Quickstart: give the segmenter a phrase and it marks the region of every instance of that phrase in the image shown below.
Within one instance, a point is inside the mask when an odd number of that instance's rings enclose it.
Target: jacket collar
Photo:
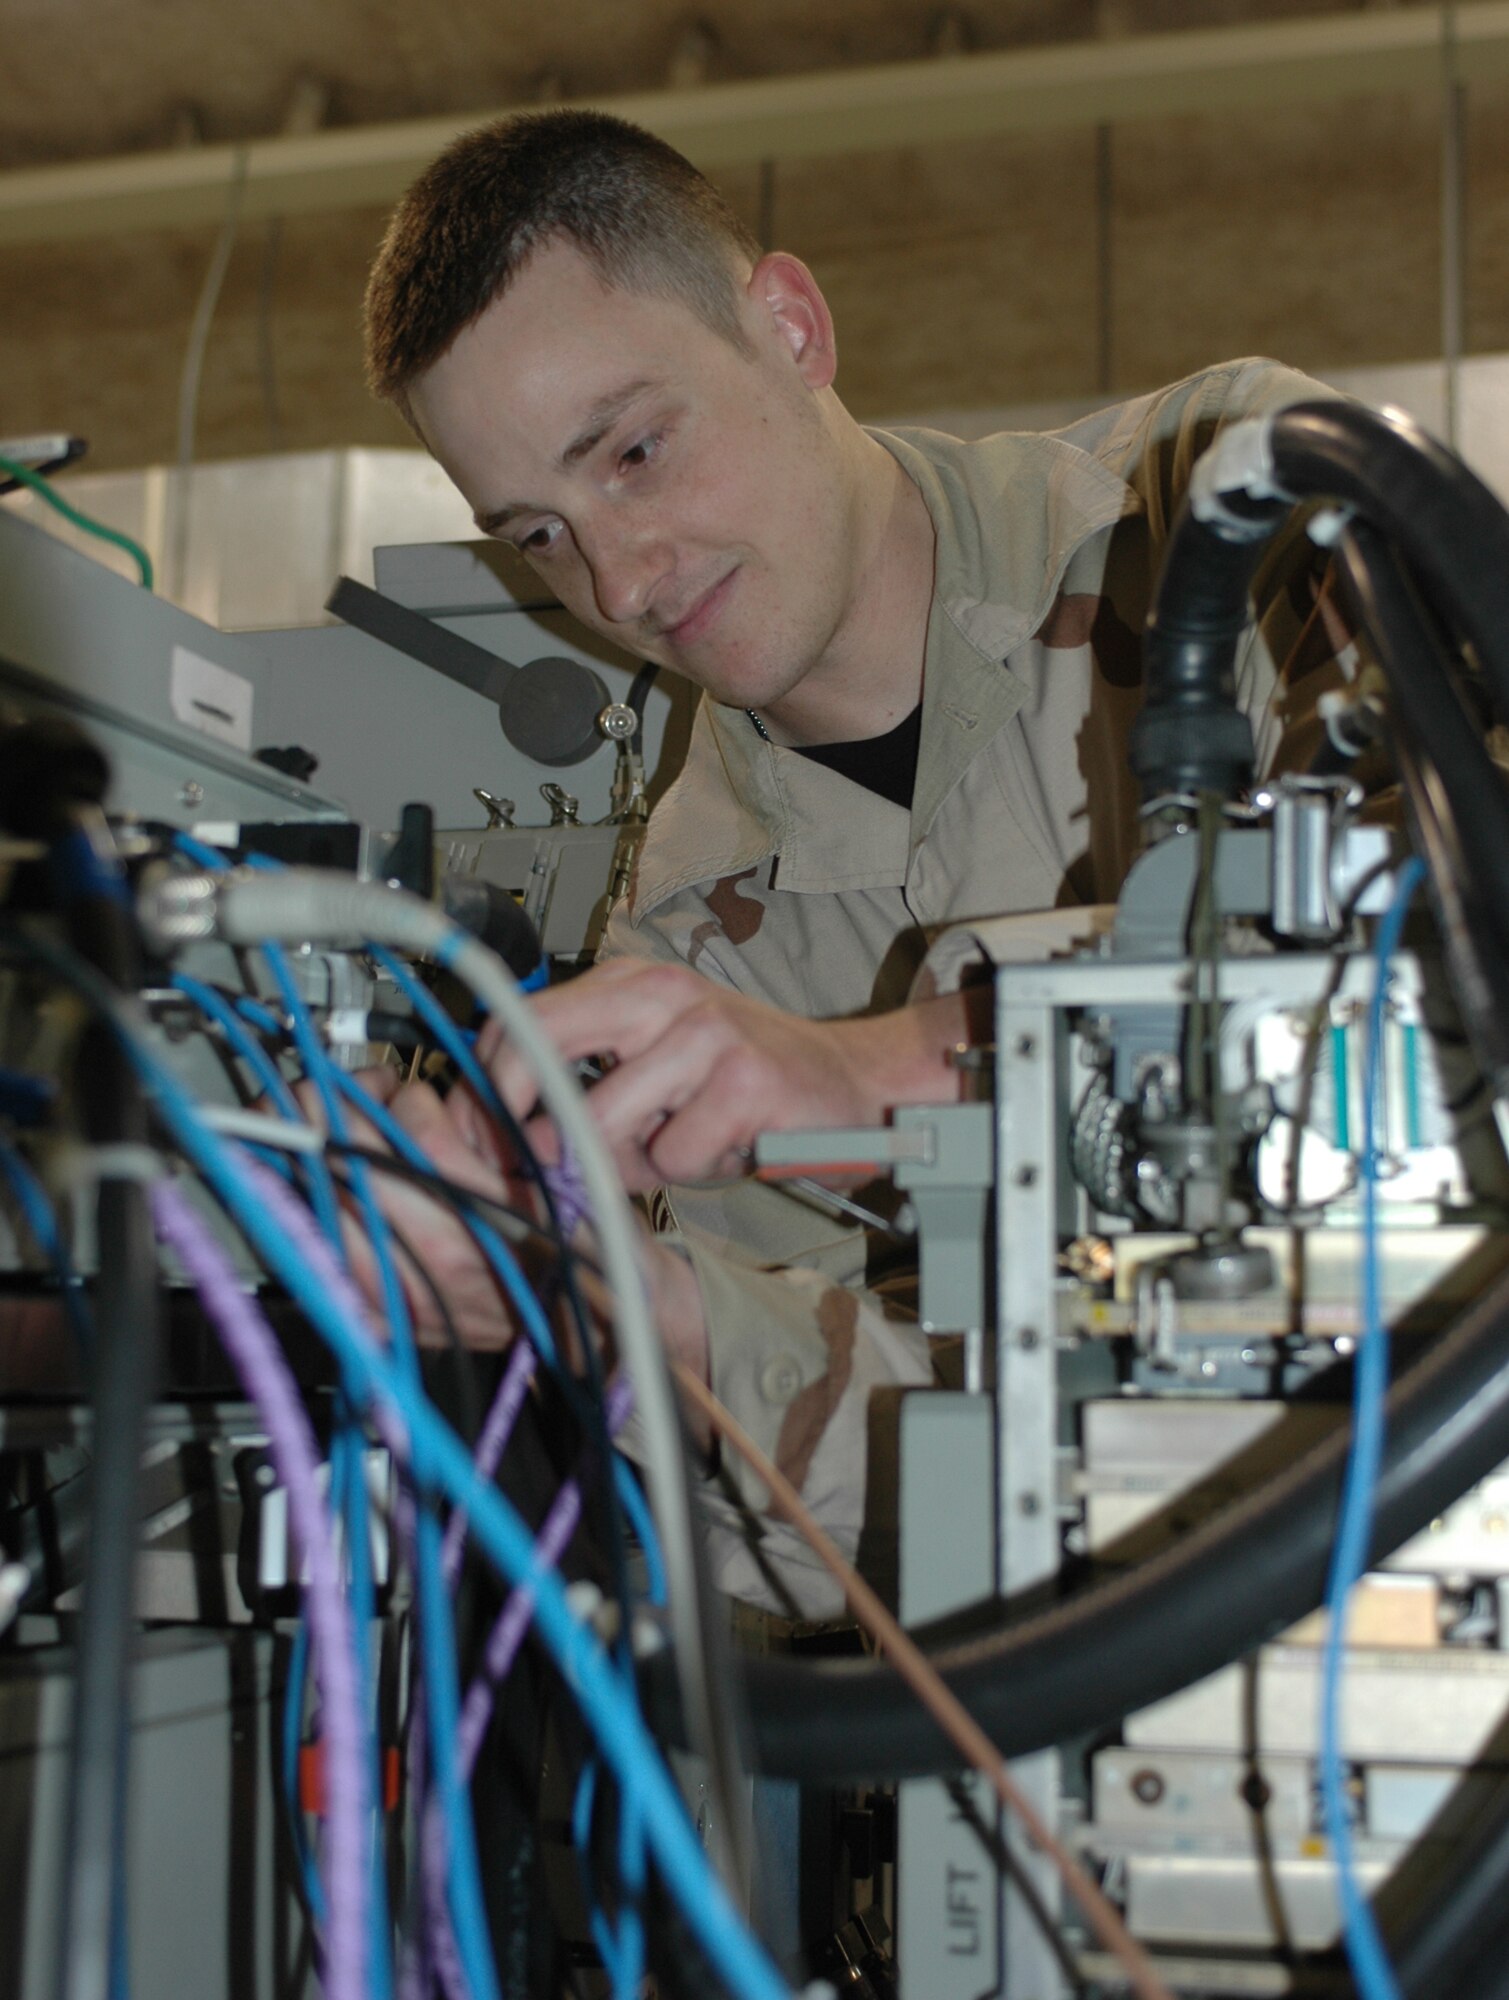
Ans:
[[[629,894],[629,915],[635,923],[681,889],[754,867],[777,854],[782,888],[820,890],[896,887],[905,881],[909,856],[973,757],[1018,710],[1028,690],[1006,659],[1043,624],[1070,559],[1089,537],[1142,507],[1131,487],[1095,457],[1062,436],[1008,433],[972,442],[911,429],[871,432],[919,487],[937,531],[934,590],[927,634],[921,748],[911,814],[794,751],[763,742],[744,712],[702,698],[684,768],[651,817]]]

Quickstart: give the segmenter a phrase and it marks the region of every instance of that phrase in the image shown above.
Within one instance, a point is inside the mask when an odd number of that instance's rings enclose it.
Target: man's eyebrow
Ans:
[[[519,504],[510,504],[487,513],[473,513],[474,524],[483,535],[494,535],[516,517],[531,510]]]
[[[569,469],[588,455],[634,402],[659,386],[655,378],[639,378],[609,392],[597,400],[586,412],[581,429],[561,454],[560,465]],[[482,534],[494,535],[518,516],[538,510],[515,502],[483,514],[473,514],[474,522]]]
[[[563,468],[573,466],[590,453],[630,406],[642,396],[657,386],[653,378],[639,378],[604,395],[587,411],[582,428],[560,456]]]

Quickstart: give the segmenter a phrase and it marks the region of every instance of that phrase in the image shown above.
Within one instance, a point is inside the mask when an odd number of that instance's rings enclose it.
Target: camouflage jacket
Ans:
[[[919,762],[910,812],[793,750],[762,741],[744,712],[702,700],[684,769],[653,815],[629,894],[610,924],[606,953],[682,962],[739,991],[809,1017],[839,1017],[903,1004],[939,932],[972,919],[1112,901],[1136,849],[1138,793],[1126,765],[1126,737],[1141,700],[1140,636],[1166,538],[1192,466],[1223,423],[1327,392],[1270,361],[1237,361],[1047,434],[1002,434],[970,443],[924,430],[873,433],[921,489],[936,527],[935,589],[927,632]],[[894,1494],[880,1473],[895,1391],[934,1382],[940,1359],[903,1305],[895,1275],[878,1282],[875,1245],[772,1186],[748,1182],[716,1190],[667,1189],[664,1215],[696,1267],[707,1313],[714,1390],[790,1476],[835,1537],[887,1588],[894,1562]],[[817,1618],[838,1609],[837,1593],[793,1532],[761,1513],[763,1490],[728,1464],[706,1482],[715,1568],[728,1591],[774,1610]],[[1238,687],[1265,769],[1301,707],[1293,661],[1332,652],[1308,577],[1274,596],[1238,656]]]

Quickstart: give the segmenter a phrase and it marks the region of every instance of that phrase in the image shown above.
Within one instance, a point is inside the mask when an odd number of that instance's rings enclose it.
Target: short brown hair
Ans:
[[[365,310],[367,374],[372,390],[408,415],[407,388],[508,287],[535,249],[552,238],[571,241],[606,282],[631,292],[677,299],[726,340],[748,350],[738,311],[737,259],[759,260],[760,246],[720,193],[680,153],[650,133],[605,113],[551,110],[508,117],[461,136],[411,186],[392,217],[368,283]]]

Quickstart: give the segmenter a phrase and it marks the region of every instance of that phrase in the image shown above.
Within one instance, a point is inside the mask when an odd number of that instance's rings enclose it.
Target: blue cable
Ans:
[[[668,1593],[663,1561],[651,1512],[635,1473],[621,1453],[615,1450],[612,1455],[612,1473],[620,1504],[644,1552],[647,1574],[647,1595],[653,1606],[664,1607],[667,1602]]]
[[[467,1212],[462,1216],[499,1277],[504,1281],[538,1351],[553,1365],[556,1353],[543,1313],[506,1244],[481,1218]],[[661,1606],[667,1601],[664,1568],[652,1517],[632,1469],[618,1452],[611,1451],[611,1474],[622,1506],[645,1552],[650,1600]],[[331,1079],[358,1114],[368,1119],[399,1157],[424,1172],[432,1163],[390,1112],[348,1073],[335,1070]],[[622,1922],[632,1918],[631,1935],[639,1935],[639,1958],[643,1955],[643,1928],[637,1909],[631,1907]],[[636,1850],[640,1888],[643,1881],[643,1846],[641,1837]],[[627,1804],[624,1809],[626,1827],[633,1817]],[[632,1997],[637,1986],[637,1979],[624,1990]]]
[[[81,1279],[71,1259],[46,1192],[23,1155],[7,1138],[0,1134],[0,1175],[7,1183],[39,1250],[51,1262],[59,1282],[62,1305],[74,1332],[82,1357],[87,1361],[96,1349],[95,1329]]]
[[[508,1583],[529,1585],[537,1628],[573,1690],[622,1788],[635,1796],[660,1869],[718,1972],[740,2000],[790,2000],[789,1988],[739,1918],[701,1847],[685,1806],[641,1718],[596,1636],[572,1614],[559,1573],[540,1565],[529,1529],[500,1492],[479,1475],[465,1446],[425,1398],[412,1395],[389,1356],[375,1347],[358,1319],[348,1317],[344,1302],[318,1281],[269,1211],[241,1153],[228,1146],[199,1119],[186,1089],[118,1012],[108,1015],[176,1143],[236,1218],[252,1246],[327,1343],[365,1401],[380,1401],[397,1417],[436,1484],[471,1517],[475,1537]]]
[[[235,1009],[248,1023],[263,1033],[283,1036],[286,1032],[284,1024],[274,1010],[247,993],[236,996]]]
[[[490,1076],[476,1057],[466,1032],[460,1029],[428,987],[397,956],[384,947],[368,944],[366,951],[396,985],[488,1112],[500,1123],[508,1123],[508,1115]]]
[[[419,1630],[434,1775],[448,1829],[448,1879],[456,1937],[470,1991],[479,2000],[492,2000],[498,1991],[491,1955],[473,1823],[466,1806],[457,1753],[459,1702],[454,1636],[441,1567],[442,1530],[432,1508],[421,1499],[415,1517],[416,1585],[419,1609]],[[378,1268],[385,1317],[399,1368],[411,1392],[421,1392],[419,1366],[407,1301],[397,1272],[387,1223],[374,1196],[366,1163],[354,1155],[349,1162],[352,1188]],[[286,1011],[295,1044],[306,1073],[320,1097],[331,1135],[343,1141],[349,1133],[337,1080],[340,1074],[329,1058],[298,991],[285,955],[277,946],[262,947]],[[412,1466],[417,1486],[428,1486],[426,1470],[417,1451]],[[365,1535],[367,1495],[362,1491],[360,1513]]]
[[[557,1347],[542,1308],[506,1241],[482,1218],[470,1210],[458,1212],[498,1280],[503,1285],[537,1353],[553,1369],[560,1371]],[[332,1084],[359,1115],[371,1123],[397,1156],[412,1167],[427,1174],[434,1172],[434,1163],[403,1128],[389,1110],[346,1071],[332,1071]]]
[[[249,1031],[236,1007],[215,988],[183,972],[175,972],[169,984],[193,1003],[205,1017],[221,1029],[234,1054],[240,1057],[254,1074],[264,1094],[274,1102],[285,1118],[302,1123],[302,1114],[290,1086],[262,1043]],[[296,1174],[292,1163],[280,1148],[254,1146],[259,1158],[291,1180]]]
[[[486,1940],[471,1816],[465,1812],[453,1754],[457,1711],[453,1634],[445,1616],[439,1646],[451,1656],[448,1673],[442,1660],[426,1658],[425,1680],[441,1712],[432,1711],[431,1726],[447,1824],[461,1835],[450,1846],[451,1890],[457,1934],[474,1988],[478,1979],[477,1958],[490,1969],[490,1956],[466,1950],[467,1934]],[[431,1164],[389,1113],[346,1073],[332,1065],[309,1020],[284,957],[276,946],[263,946],[305,1068],[319,1092],[333,1137],[344,1138],[347,1130],[336,1097],[345,1096],[408,1164],[425,1171]],[[504,1111],[492,1081],[475,1057],[471,1043],[424,984],[392,952],[372,945],[369,949],[487,1108],[502,1119]],[[644,1845],[641,1818],[627,1794],[621,1809],[621,1867],[627,1898],[620,1922],[628,1995],[636,1990],[643,1962],[643,1926],[636,1902],[644,1881]],[[478,1217],[464,1218],[544,1359],[555,1366],[555,1345],[540,1306],[504,1241]],[[387,1233],[362,1160],[351,1158],[352,1181],[378,1260],[390,1325],[400,1321],[408,1330],[407,1307],[387,1250]],[[653,1602],[665,1601],[664,1571],[651,1518],[630,1470],[617,1454],[611,1454],[613,1484],[644,1548]],[[422,1638],[446,1603],[439,1577],[439,1523],[421,1508],[417,1532],[423,1541],[427,1525],[433,1532],[434,1574],[429,1576],[431,1551],[421,1545],[418,1569]],[[185,853],[211,867],[224,867],[223,856],[188,839],[179,843]],[[635,1693],[625,1659],[625,1678],[632,1699]]]
[[[353,1635],[359,1679],[375,1703],[376,1680],[371,1641],[377,1606],[369,1537],[370,1504],[365,1475],[365,1440],[352,1414],[361,1401],[348,1381],[338,1399],[330,1452],[332,1500],[343,1522],[352,1605]],[[386,1871],[383,1857],[380,1752],[376,1737],[375,1710],[369,1760],[371,1793],[374,1802],[372,1871],[370,1971],[374,2000],[387,2000],[392,1990],[391,1943],[386,1912]],[[284,1006],[294,1044],[321,1099],[331,1131],[338,1131],[339,1104],[324,1077],[325,1054],[283,952],[274,944],[266,944],[262,953]],[[336,1187],[322,1156],[312,1158],[311,1199],[319,1224],[337,1256],[344,1256]],[[175,850],[211,872],[224,872],[230,864],[223,852],[183,832],[174,837]],[[285,1101],[295,1104],[290,1091]]]
[[[615,1999],[634,2000],[643,1968],[644,1929],[637,1902],[644,1885],[644,1835],[630,1798],[622,1804],[622,1845],[621,1870],[627,1897],[620,1916]],[[650,1601],[663,1606],[667,1592],[662,1559],[652,1517],[632,1469],[618,1452],[610,1451],[611,1473],[620,1503],[645,1551]],[[554,1350],[543,1314],[505,1243],[478,1217],[466,1212],[463,1217],[528,1323],[538,1318],[539,1330],[533,1337],[538,1352],[543,1335],[545,1359],[554,1360]],[[356,1111],[371,1122],[398,1156],[421,1171],[430,1168],[427,1156],[386,1108],[346,1072],[334,1071],[332,1081]],[[606,1964],[610,1954],[599,1937]]]
[[[571,1827],[591,1934],[609,1978],[612,2000],[637,2000],[644,1971],[645,1931],[637,1901],[644,1887],[644,1848],[641,1828],[633,1800],[624,1798],[620,1807],[620,1872],[626,1895],[615,1925],[599,1904],[590,1859],[591,1826],[599,1765],[590,1755],[583,1764],[573,1796]]]
[[[1341,1740],[1341,1694],[1345,1657],[1347,1600],[1366,1567],[1383,1446],[1389,1355],[1388,1331],[1382,1316],[1379,1224],[1377,1208],[1378,1132],[1383,1071],[1382,1045],[1390,963],[1397,950],[1409,903],[1425,871],[1418,858],[1410,858],[1399,872],[1393,899],[1378,927],[1375,940],[1375,978],[1369,1006],[1365,1069],[1362,1170],[1363,1332],[1355,1357],[1353,1381],[1353,1439],[1346,1469],[1326,1593],[1327,1624],[1322,1666],[1320,1773],[1326,1831],[1335,1856],[1345,1947],[1362,2000],[1399,2000],[1399,1992],[1371,1906],[1358,1881],[1346,1795]]]
[[[251,1033],[236,1006],[214,987],[180,970],[173,974],[170,983],[221,1029],[234,1051],[254,1073],[263,1090],[285,1117],[303,1123],[303,1115],[291,1087],[262,1043]]]

